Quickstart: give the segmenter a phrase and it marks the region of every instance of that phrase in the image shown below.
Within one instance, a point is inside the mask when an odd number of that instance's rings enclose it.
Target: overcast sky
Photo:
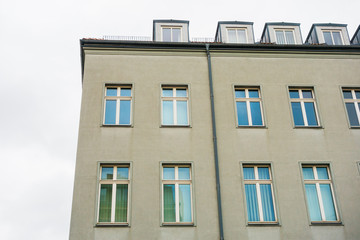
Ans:
[[[265,22],[300,22],[304,41],[312,23],[348,23],[348,31],[351,38],[360,23],[360,0],[354,0],[313,0],[291,1],[287,0],[257,1],[213,0],[206,1],[184,0],[180,1],[160,0],[145,1],[97,0],[0,0],[0,159],[1,163],[0,168],[0,239],[7,240],[29,239],[44,240],[58,240],[68,239],[69,231],[72,196],[81,96],[81,75],[79,39],[86,37],[101,37],[105,35],[134,36],[152,36],[152,19],[177,19],[190,21],[190,37],[214,37],[218,21],[254,21],[255,40],[259,40]]]

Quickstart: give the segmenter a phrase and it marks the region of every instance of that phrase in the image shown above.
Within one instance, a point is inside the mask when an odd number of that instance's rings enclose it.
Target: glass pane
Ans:
[[[171,88],[163,88],[162,91],[162,96],[165,97],[173,97],[173,89]]]
[[[312,93],[312,91],[310,90],[302,90],[303,98],[313,98]]]
[[[176,89],[176,97],[187,97],[187,90],[185,89]]]
[[[343,93],[344,99],[352,99],[353,98],[352,95],[351,91],[344,90]]]
[[[259,98],[259,94],[258,90],[251,90],[247,91],[249,92],[249,98]]]
[[[259,179],[265,180],[263,179],[265,179],[269,180],[270,178],[269,168],[267,167],[258,167],[258,173]]]
[[[164,206],[163,205],[164,211],[164,222],[174,222],[176,221],[175,204],[175,185],[166,184],[168,185],[164,185],[163,194],[164,194],[163,198],[163,202]]]
[[[173,28],[172,31],[172,41],[175,42],[180,42],[181,40],[181,29],[179,28]]]
[[[313,102],[305,102],[304,105],[305,105],[305,109],[308,123],[309,126],[316,126],[318,125],[315,111],[314,104]]]
[[[360,91],[355,91],[356,99],[360,99]]]
[[[304,122],[301,108],[301,104],[298,102],[292,102],[291,105],[292,107],[293,117],[295,125],[296,126],[304,126]]]
[[[290,98],[300,98],[299,93],[299,91],[297,90],[289,90]]]
[[[255,179],[254,168],[255,167],[245,167],[243,168],[244,178],[246,180],[251,180]]]
[[[262,205],[263,215],[264,221],[275,221],[275,216],[273,200],[272,195],[271,185],[269,184],[260,184],[260,188]]]
[[[188,125],[188,116],[187,105],[187,101],[177,101],[177,124],[182,125]]]
[[[246,33],[245,29],[238,29],[237,32],[238,38],[238,42],[241,43],[247,43],[246,34]]]
[[[329,32],[323,32],[325,43],[329,45],[333,45],[332,36],[331,38],[331,33]]]
[[[117,178],[115,178],[119,180],[122,179],[128,179],[129,177],[129,168],[127,167],[117,167]]]
[[[106,100],[105,113],[105,124],[115,124],[116,122],[116,100]]]
[[[100,193],[100,197],[99,216],[99,222],[110,222],[111,220],[111,205],[112,197],[112,185],[110,184],[102,184],[101,186]]]
[[[276,35],[276,43],[279,44],[285,44],[285,40],[284,35],[282,30],[277,30],[275,31]]]
[[[116,194],[115,213],[115,222],[127,222],[127,216],[128,196],[128,185],[126,184],[118,184],[116,187]]]
[[[305,180],[310,180],[315,179],[314,176],[313,168],[309,167],[304,167],[302,168],[303,174],[303,176]]]
[[[117,96],[117,88],[107,88],[106,91],[106,96]]]
[[[286,40],[287,44],[295,44],[294,36],[293,31],[285,31]]]
[[[166,180],[175,180],[175,168],[173,167],[164,167],[163,170],[163,179]]]
[[[113,167],[102,167],[101,170],[101,179],[104,180],[109,179],[113,179]]]
[[[173,111],[173,101],[163,101],[163,124],[166,125],[170,125],[174,124]]]
[[[253,184],[245,184],[245,190],[247,209],[248,221],[251,222],[255,221],[259,221],[258,203],[256,191],[256,186]]]
[[[190,185],[188,184],[180,184],[179,187],[179,212],[180,222],[192,222],[191,207],[191,192]]]
[[[245,98],[245,90],[235,90],[235,97],[238,98]]]
[[[238,125],[248,126],[249,125],[248,121],[248,117],[246,105],[246,102],[236,102],[237,109]]]
[[[317,167],[316,170],[317,168],[318,179],[329,179],[328,172],[327,173],[327,168],[325,167]]]
[[[178,170],[178,179],[181,180],[190,180],[190,168],[188,167],[179,167]]]
[[[314,184],[305,184],[305,188],[306,192],[308,207],[309,212],[311,221],[322,221],[321,216],[318,198],[316,190],[316,185]]]
[[[342,45],[342,41],[340,32],[333,32],[332,35],[333,33],[334,44],[337,45]]]
[[[229,43],[236,43],[237,41],[236,37],[236,33],[235,29],[228,29],[228,36],[229,40],[228,38]]]
[[[171,29],[169,28],[162,28],[162,32],[163,36],[161,37],[163,37],[163,41],[167,42],[171,42]]]
[[[252,125],[256,125],[259,126],[263,125],[262,120],[262,118],[260,106],[260,102],[250,102],[251,115],[252,119]]]
[[[354,103],[346,103],[346,105],[349,121],[351,126],[359,126],[359,119],[358,119]]]
[[[119,124],[130,124],[130,119],[131,105],[131,101],[129,100],[121,100],[120,103],[120,113]]]
[[[120,95],[121,96],[131,96],[131,88],[121,88]]]
[[[332,196],[332,192],[331,189],[330,184],[320,184],[320,190],[322,198],[325,214],[325,219],[328,221],[336,221],[337,219],[335,210],[334,203]]]

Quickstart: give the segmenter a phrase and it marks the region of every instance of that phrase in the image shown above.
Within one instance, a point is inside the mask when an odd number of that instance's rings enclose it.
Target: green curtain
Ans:
[[[101,187],[100,194],[100,198],[99,217],[99,222],[110,222],[111,220],[111,211],[112,191],[112,185],[110,184],[102,184]]]
[[[128,196],[128,185],[126,184],[117,184],[116,189],[116,195],[115,218],[115,222],[127,222],[127,216]]]
[[[174,222],[176,221],[175,204],[175,185],[173,184],[167,184],[169,185],[164,185],[164,190],[163,188],[164,196],[164,200],[163,198],[164,206],[164,222]]]

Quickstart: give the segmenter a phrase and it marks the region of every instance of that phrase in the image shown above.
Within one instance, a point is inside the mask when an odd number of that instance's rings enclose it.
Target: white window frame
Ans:
[[[360,89],[354,88],[342,88],[342,93],[345,106],[345,109],[348,120],[350,127],[355,128],[356,128],[360,127],[355,125],[356,126],[351,125],[348,112],[346,107],[346,103],[354,103],[356,114],[360,125],[360,107],[359,109],[360,99],[358,98],[356,98],[356,94],[355,91],[360,91]],[[345,91],[351,91],[352,97],[352,99],[346,99],[343,94],[344,92]]]
[[[248,35],[247,30],[248,30],[247,28],[237,27],[228,27],[226,28],[227,38],[229,43],[248,43]],[[240,30],[244,30],[245,32],[245,36],[246,42],[240,42],[238,36],[237,32]],[[236,42],[230,42],[229,34],[229,30],[235,30]]]
[[[262,97],[260,89],[260,87],[247,87],[235,86],[234,90],[235,102],[236,122],[237,127],[249,127],[247,126],[256,127],[261,127],[265,126],[264,117],[263,107],[262,104]],[[239,125],[239,122],[237,110],[236,102],[246,102],[246,106],[248,118],[248,121],[249,125]],[[252,120],[250,102],[259,102],[262,121],[262,125],[253,125]],[[259,98],[250,98],[249,95],[249,90],[257,90],[258,92]],[[245,98],[237,98],[236,95],[236,90],[245,90]]]
[[[183,35],[182,30],[183,32],[183,27],[181,26],[173,26],[163,25],[165,26],[161,26],[161,38],[163,42],[164,40],[163,33],[163,29],[167,29],[166,28],[170,29],[170,37],[171,41],[169,42],[182,42],[183,40]],[[179,29],[180,31],[180,40],[178,41],[174,41],[173,36],[173,29]]]
[[[97,225],[129,225],[130,207],[130,187],[131,189],[130,181],[131,177],[130,164],[101,164],[100,166],[99,177],[98,195],[97,214]],[[127,184],[128,186],[127,201],[127,215],[126,217],[127,221],[125,222],[115,222],[116,200],[116,185],[119,184]],[[100,205],[101,185],[104,185],[102,184],[112,185],[112,192],[111,213],[111,221],[109,222],[101,222],[99,221],[100,213]],[[113,167],[113,179],[101,179],[102,173],[102,168],[104,167]],[[117,168],[119,167],[124,168],[124,167],[128,168],[128,179],[119,179],[121,180],[116,179],[117,173]]]
[[[341,45],[344,45],[344,41],[343,37],[342,32],[339,28],[339,30],[335,29],[322,29],[321,32],[322,30],[322,35],[324,36],[322,36],[324,40],[324,43],[326,43],[325,39],[324,32],[330,32],[331,40],[332,38],[332,44],[330,45],[335,45],[334,36],[333,38],[333,33],[336,32],[340,33]]]
[[[276,33],[277,31],[281,31],[283,35],[285,42],[284,44],[297,44],[295,34],[295,29],[291,28],[274,28],[275,36],[276,43],[279,44],[278,41]],[[288,43],[287,40],[285,33],[285,31],[291,31],[293,36],[294,42],[295,43]]]
[[[133,109],[132,103],[133,89],[132,85],[107,85],[105,86],[104,97],[104,101],[103,120],[103,125],[110,126],[116,126],[114,125],[121,126],[130,126],[132,123],[132,115]],[[107,100],[116,100],[116,119],[115,124],[107,124],[105,123],[106,105]],[[123,100],[129,100],[130,102],[130,120],[129,124],[121,124],[119,123],[120,117],[120,101]],[[108,96],[106,95],[108,87],[109,88],[116,88],[117,90],[117,96]],[[121,90],[122,88],[127,89],[131,88],[130,89],[131,93],[131,96],[120,96]]]
[[[303,178],[304,189],[306,200],[307,203],[307,197],[305,188],[305,184],[315,184],[316,188],[317,195],[319,203],[321,217],[323,221],[311,221],[310,214],[309,212],[309,218],[312,224],[313,223],[319,223],[336,222],[340,222],[340,218],[339,214],[333,186],[331,173],[330,170],[329,165],[316,165],[302,164],[301,167],[302,167],[301,171],[304,168],[310,168],[310,166],[313,170],[314,176],[314,180],[304,179],[304,175]],[[336,217],[337,221],[332,221],[326,220],[322,197],[320,188],[320,184],[329,184],[330,186]],[[326,167],[329,179],[318,179],[317,167]],[[307,204],[307,209],[308,207],[308,202]]]
[[[161,88],[161,126],[188,126],[190,125],[189,106],[189,88],[186,86],[173,86],[163,85]],[[174,120],[173,124],[164,124],[163,121],[163,101],[172,101],[173,103],[173,118]],[[178,124],[177,121],[177,101],[186,101],[187,105],[187,124]],[[176,90],[178,89],[185,89],[188,96],[184,97],[177,97],[176,94]],[[163,94],[163,89],[172,89],[173,93],[173,97],[164,97]]]
[[[295,127],[319,127],[320,125],[319,113],[318,112],[316,101],[314,90],[313,88],[304,88],[290,87],[288,90],[289,97],[290,101],[290,105],[292,114],[292,117],[294,124]],[[317,123],[317,125],[313,126],[309,126],[308,123],[305,107],[305,102],[313,102],[314,104],[314,109],[316,117]],[[299,125],[295,125],[295,122],[292,108],[291,103],[294,102],[300,102],[301,108],[302,113],[304,122],[304,126]],[[293,90],[298,90],[299,94],[299,98],[291,98],[290,95],[290,91]],[[302,91],[305,90],[307,91],[310,90],[312,95],[312,98],[303,98],[303,94]]]
[[[264,223],[278,223],[276,204],[274,192],[273,181],[271,166],[267,164],[243,164],[242,166],[242,170],[247,167],[253,167],[254,169],[255,179],[252,180],[244,178],[244,196],[246,196],[245,187],[246,184],[256,185],[256,189],[257,201],[259,213],[259,221],[250,221],[248,220],[248,216],[246,216],[247,221],[249,224]],[[260,184],[270,184],[271,188],[272,198],[273,202],[273,206],[275,221],[264,221],[263,211],[262,204],[260,188]],[[267,167],[269,171],[269,173],[270,179],[259,179],[258,170],[259,167]],[[247,204],[246,199],[245,200],[245,204]],[[242,174],[244,175],[244,171]]]
[[[173,164],[163,163],[161,169],[161,198],[162,220],[162,225],[194,225],[194,207],[192,177],[192,164]],[[181,184],[187,184],[190,186],[191,208],[191,217],[192,221],[190,222],[180,222],[179,199],[179,185]],[[164,219],[164,185],[167,185],[165,184],[170,184],[175,185],[175,205],[176,221],[174,222],[165,222]],[[164,171],[163,172],[164,167],[174,167],[175,169],[175,180],[165,180],[163,175]],[[178,171],[179,167],[188,167],[189,169],[190,180],[179,180],[178,177]]]

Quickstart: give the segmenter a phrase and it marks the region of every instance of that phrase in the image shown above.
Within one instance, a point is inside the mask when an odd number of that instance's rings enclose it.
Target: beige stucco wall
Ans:
[[[360,176],[356,165],[360,155],[360,129],[349,129],[340,86],[360,86],[360,55],[349,56],[316,54],[229,53],[212,53],[212,65],[217,128],[224,230],[225,239],[346,239],[357,239],[360,234]],[[70,237],[71,240],[84,239],[219,239],[219,235],[212,136],[207,60],[205,52],[157,51],[92,50],[87,49],[85,58],[82,102]],[[130,227],[95,227],[96,219],[97,172],[99,162],[131,163],[132,178],[131,182]],[[192,162],[194,171],[195,227],[161,227],[160,164],[162,162]],[[273,171],[275,195],[280,224],[276,226],[248,226],[246,222],[244,193],[240,165],[243,163],[270,163]],[[338,208],[343,225],[329,226],[311,226],[308,217],[300,167],[300,163],[330,163]],[[104,87],[106,83],[133,84],[133,127],[102,127]],[[160,84],[185,84],[189,86],[190,100],[190,128],[160,127]],[[234,87],[243,85],[260,86],[263,100],[266,128],[236,128]],[[322,128],[306,129],[293,127],[287,86],[301,86],[314,87]]]

